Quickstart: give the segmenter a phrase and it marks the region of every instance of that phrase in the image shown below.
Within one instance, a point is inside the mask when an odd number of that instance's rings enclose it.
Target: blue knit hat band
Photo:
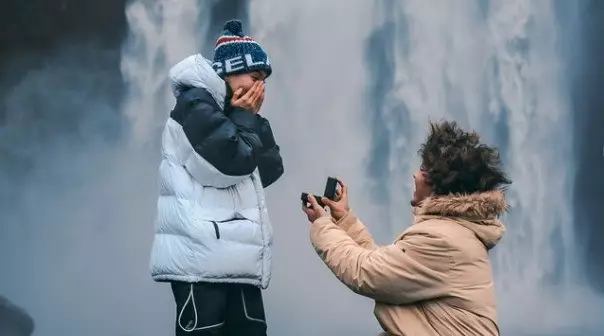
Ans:
[[[267,77],[272,73],[272,69],[270,61],[266,53],[259,44],[250,37],[243,34],[241,22],[236,20],[226,22],[223,34],[217,39],[215,51],[213,67],[217,74],[223,78],[231,75],[261,71],[265,72]]]

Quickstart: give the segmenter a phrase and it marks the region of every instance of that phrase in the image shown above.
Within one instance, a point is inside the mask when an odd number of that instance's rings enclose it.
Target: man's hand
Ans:
[[[337,188],[335,202],[325,197],[322,197],[322,201],[325,205],[329,207],[330,211],[332,217],[337,221],[344,217],[350,210],[348,199],[348,186],[338,179],[339,188]]]
[[[242,87],[235,92],[231,100],[231,106],[243,108],[255,114],[257,114],[259,111],[264,99],[265,88],[265,84],[261,81],[256,81],[252,86],[244,95]]]
[[[318,219],[322,217],[329,217],[329,216],[325,210],[325,209],[320,206],[317,202],[315,198],[310,193],[308,196],[308,202],[310,202],[311,206],[307,208],[306,204],[302,204],[302,209],[307,216],[308,220],[312,223]]]

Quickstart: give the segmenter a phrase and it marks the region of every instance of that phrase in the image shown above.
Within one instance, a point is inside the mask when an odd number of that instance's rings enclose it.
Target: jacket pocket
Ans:
[[[212,221],[213,227],[214,225],[215,234],[217,239],[220,239],[220,231],[218,226],[216,222],[214,221]]]

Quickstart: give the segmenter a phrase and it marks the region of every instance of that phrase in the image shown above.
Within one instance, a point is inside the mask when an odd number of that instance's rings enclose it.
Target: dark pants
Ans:
[[[197,283],[171,282],[172,289],[176,303],[176,336],[266,336],[267,328],[261,290],[257,287],[249,285],[208,283]]]

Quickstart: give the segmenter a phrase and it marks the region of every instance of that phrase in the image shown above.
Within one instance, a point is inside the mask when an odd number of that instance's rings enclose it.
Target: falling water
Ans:
[[[267,36],[267,47],[277,69],[269,82],[267,90],[268,95],[263,113],[273,122],[277,139],[282,147],[286,163],[287,176],[268,190],[268,199],[275,228],[275,270],[266,300],[271,335],[318,335],[360,332],[365,334],[379,330],[371,315],[371,303],[352,296],[327,274],[309,246],[307,239],[308,230],[299,208],[299,193],[310,188],[320,191],[328,172],[353,180],[362,173],[361,159],[365,150],[362,130],[352,122],[360,118],[341,118],[324,114],[322,102],[349,110],[341,116],[358,114],[362,95],[362,72],[350,74],[337,68],[343,64],[354,69],[362,69],[362,60],[358,55],[343,61],[327,58],[323,65],[317,57],[307,59],[315,68],[314,72],[305,70],[307,66],[298,54],[288,55],[279,50],[296,50],[297,45],[316,46],[318,41],[306,38],[303,31],[296,32],[292,21],[288,29],[281,29],[274,38]],[[141,147],[148,151],[157,144],[158,129],[163,124],[174,101],[165,85],[168,69],[185,56],[202,50],[201,44],[219,32],[207,33],[209,9],[214,1],[136,0],[129,3],[126,12],[130,28],[130,35],[123,51],[122,70],[130,91],[125,106],[125,113],[133,122],[131,150]],[[330,102],[329,94],[323,86],[311,84],[312,77],[299,77],[302,72],[318,77],[326,66],[332,66],[342,74],[341,82],[355,82],[348,91],[354,93],[356,100],[341,96]],[[156,306],[151,310],[165,315],[163,321],[171,317],[172,303],[165,301],[162,306]],[[314,315],[315,307],[324,307],[338,312],[329,318]],[[274,13],[281,8],[289,10],[289,6],[283,2],[275,2],[264,11]],[[301,273],[302,268],[307,276],[317,274],[315,281],[322,284],[319,288],[304,277],[298,276],[292,279],[292,275]],[[325,148],[322,140],[331,135],[339,138],[329,148]],[[155,286],[167,300],[169,287]],[[351,39],[359,51],[362,47],[362,39]],[[322,29],[328,29],[326,17],[331,16],[324,12]],[[349,28],[342,26],[339,35],[349,34]],[[323,85],[337,86],[338,80],[330,82],[322,81]],[[308,21],[313,13],[296,16]],[[296,83],[282,80],[297,77],[301,80]],[[304,97],[302,102],[291,103],[300,96]],[[353,315],[357,323],[350,325],[349,320]],[[285,60],[279,56],[284,54],[290,60]],[[365,311],[357,312],[365,304]],[[340,15],[339,20],[345,20],[345,15]],[[294,39],[292,33],[299,33]],[[310,132],[313,127],[319,131]],[[147,226],[152,225],[150,217]],[[319,8],[305,5],[306,8]],[[355,145],[349,146],[354,139]]]
[[[269,210],[275,227],[275,250],[274,279],[267,293],[268,311],[273,320],[272,335],[376,335],[379,328],[373,317],[371,301],[354,295],[337,281],[316,256],[308,240],[308,223],[301,210],[298,200],[301,191],[321,192],[327,176],[337,175],[350,184],[353,208],[364,218],[378,218],[370,195],[364,191],[366,178],[364,170],[370,139],[363,116],[373,112],[363,108],[366,76],[362,51],[365,39],[371,30],[371,22],[363,17],[371,11],[371,2],[360,0],[325,1],[321,0],[291,1],[255,0],[250,2],[250,19],[253,29],[252,34],[270,54],[274,71],[267,85],[267,95],[263,112],[271,122],[281,146],[286,170],[285,177],[268,191]],[[376,220],[368,223],[374,233],[383,233],[382,224]]]
[[[380,330],[371,313],[372,302],[354,295],[338,283],[317,258],[308,243],[308,227],[297,202],[300,191],[320,191],[327,175],[338,175],[351,185],[352,205],[383,244],[410,223],[411,174],[420,162],[415,152],[423,139],[428,119],[452,118],[484,135],[485,140],[500,147],[514,184],[508,193],[513,212],[505,218],[509,230],[493,254],[504,331],[521,330],[526,333],[551,334],[551,330],[594,322],[585,305],[589,296],[573,266],[574,257],[570,192],[574,170],[570,149],[571,136],[566,132],[571,115],[556,38],[558,28],[551,0],[436,1],[412,0],[381,0],[374,2],[355,0],[321,1],[251,0],[250,5],[251,34],[269,51],[275,70],[267,85],[267,96],[262,113],[271,121],[285,160],[286,175],[267,191],[271,217],[275,227],[274,277],[265,296],[271,335],[370,335]],[[130,91],[124,112],[133,120],[132,144],[140,144],[155,137],[173,102],[164,80],[170,66],[186,55],[200,51],[200,42],[207,38],[209,1],[177,0],[135,0],[126,8],[131,34],[123,53],[122,70]]]
[[[161,152],[159,148],[162,128],[175,101],[169,88],[167,77],[170,68],[184,57],[199,52],[205,41],[209,24],[209,8],[214,0],[201,1],[193,0],[128,0],[125,12],[129,28],[129,35],[122,48],[121,69],[127,89],[123,105],[123,113],[130,120],[131,128],[125,146],[119,149],[115,164],[116,176],[124,175],[123,170],[136,170],[141,172],[124,179],[123,184],[136,191],[129,204],[142,209],[127,224],[123,234],[131,240],[139,256],[133,258],[131,263],[137,270],[135,274],[140,279],[133,288],[132,298],[138,301],[137,306],[142,308],[132,308],[137,317],[130,317],[132,323],[120,325],[125,335],[173,335],[174,305],[169,286],[152,282],[148,269],[157,191],[157,172]],[[137,325],[135,324],[139,315],[147,322]]]
[[[439,0],[438,5],[419,0],[398,1],[384,0],[376,4],[374,21],[377,25],[367,44],[367,66],[373,73],[369,87],[369,102],[376,113],[369,117],[374,143],[369,173],[374,179],[373,193],[379,196],[393,232],[408,225],[399,218],[410,218],[409,210],[399,206],[411,193],[410,177],[419,162],[413,155],[424,137],[428,119],[452,118],[466,127],[478,130],[486,141],[499,146],[506,166],[514,182],[508,193],[512,211],[505,219],[508,230],[503,241],[493,254],[501,312],[500,317],[505,332],[530,333],[574,332],[574,328],[597,322],[597,315],[590,309],[596,304],[574,265],[577,257],[573,234],[572,201],[572,180],[575,167],[571,153],[572,135],[567,131],[571,122],[570,94],[558,46],[559,28],[554,11],[554,1],[506,0],[452,2]]]
[[[162,126],[172,106],[174,100],[166,82],[167,74],[170,67],[185,57],[199,51],[207,33],[209,10],[205,10],[212,1],[199,2],[195,0],[138,0],[127,3],[126,14],[130,30],[129,40],[124,45],[121,66],[123,76],[129,90],[124,108],[124,112],[133,122],[132,141],[137,144],[144,143],[157,134],[157,129]]]
[[[392,235],[409,225],[410,210],[407,206],[411,192],[411,175],[420,163],[415,152],[424,138],[428,121],[443,118],[455,119],[465,127],[478,130],[487,142],[498,146],[514,183],[507,194],[513,210],[505,219],[508,226],[506,238],[493,253],[503,331],[545,334],[558,332],[574,334],[576,327],[596,324],[598,315],[592,308],[602,306],[583,282],[575,267],[577,249],[574,245],[571,190],[574,167],[571,151],[572,137],[567,131],[571,122],[570,95],[558,41],[560,32],[553,1],[503,0],[484,1],[440,2],[381,0],[372,5],[348,4],[344,17],[320,15],[343,4],[282,4],[268,11],[273,1],[252,2],[252,19],[258,35],[277,52],[286,71],[275,95],[286,101],[295,93],[294,112],[305,106],[305,121],[296,120],[296,124],[310,127],[324,139],[348,142],[347,150],[368,158],[366,174],[353,174],[353,187],[377,208],[361,203],[355,208],[373,213],[368,223],[379,236],[386,231]],[[329,119],[356,126],[340,126],[341,135],[330,137]],[[340,158],[356,160],[327,147],[331,165]],[[365,105],[357,103],[359,90],[367,93]],[[350,62],[364,52],[365,64]],[[368,136],[371,143],[370,151],[364,153],[365,144]],[[284,119],[280,127],[289,127]],[[352,109],[345,104],[355,101]],[[365,48],[358,49],[362,39]],[[539,310],[539,319],[532,316]],[[358,75],[367,72],[366,78]]]

